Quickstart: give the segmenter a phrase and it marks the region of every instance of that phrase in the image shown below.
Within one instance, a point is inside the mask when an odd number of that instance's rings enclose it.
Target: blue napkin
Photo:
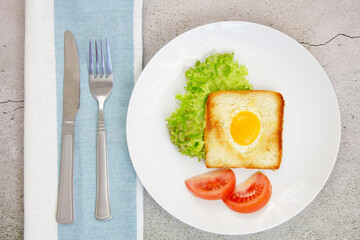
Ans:
[[[61,149],[62,113],[63,79],[64,47],[64,32],[68,30],[72,31],[77,43],[80,65],[80,108],[76,116],[74,166],[74,191],[75,223],[68,225],[58,224],[58,240],[73,239],[79,240],[86,239],[141,239],[143,236],[137,236],[137,179],[128,152],[126,140],[126,116],[129,100],[134,84],[134,53],[133,16],[134,0],[118,0],[99,1],[79,0],[75,1],[67,0],[54,0],[54,18],[56,69],[58,143],[58,149]],[[96,139],[98,106],[96,101],[90,93],[88,81],[88,72],[89,40],[103,40],[108,39],[110,47],[114,81],[112,94],[105,104],[104,110],[106,127],[108,154],[110,199],[112,215],[112,219],[108,221],[95,220],[96,181]],[[59,155],[59,167],[60,165],[60,150]]]

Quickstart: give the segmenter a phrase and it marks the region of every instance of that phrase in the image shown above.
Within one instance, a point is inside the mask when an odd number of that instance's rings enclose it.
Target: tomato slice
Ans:
[[[210,172],[193,177],[186,180],[185,183],[190,192],[195,196],[203,199],[212,200],[222,199],[229,194],[234,190],[236,184],[236,180],[234,172],[230,169],[219,169]]]
[[[266,205],[269,200],[271,196],[272,191],[272,187],[270,182],[266,176],[260,172],[257,172],[250,177],[245,181],[237,186],[233,192],[225,197],[223,200],[228,207],[237,212],[244,213],[251,213],[257,211]]]

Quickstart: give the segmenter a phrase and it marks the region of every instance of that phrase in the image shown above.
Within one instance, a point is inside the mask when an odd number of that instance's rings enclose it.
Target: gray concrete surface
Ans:
[[[145,192],[144,205],[144,217],[145,221],[144,238],[148,240],[173,239],[208,239],[252,239],[360,239],[360,203],[358,195],[360,188],[358,184],[360,167],[360,143],[359,139],[360,121],[360,1],[339,1],[335,0],[321,1],[299,1],[295,0],[287,1],[270,0],[266,1],[236,0],[217,1],[201,0],[192,1],[184,0],[169,1],[155,0],[145,0],[143,22],[144,62],[145,66],[153,55],[168,42],[180,34],[200,25],[218,21],[233,20],[249,21],[270,26],[283,32],[295,39],[311,52],[323,67],[328,75],[338,98],[341,113],[342,129],[341,147],[336,164],[328,182],[314,201],[301,213],[289,221],[273,229],[253,235],[237,236],[224,236],[207,233],[188,226],[174,218],[165,211]]]
[[[360,203],[359,199],[360,145],[359,135],[360,123],[360,1],[356,0],[339,1],[335,0],[320,1],[279,1],[275,0],[253,1],[226,0],[222,1],[206,0],[174,0],[170,1],[152,0],[144,0],[143,22],[144,66],[148,63],[152,56],[165,44],[180,34],[195,27],[208,23],[227,20],[238,20],[255,22],[276,28],[297,40],[313,54],[328,74],[338,98],[341,113],[342,127],[342,134],[340,150],[336,164],[328,182],[314,201],[301,213],[287,222],[271,230],[246,236],[227,236],[211,234],[193,228],[175,219],[160,207],[145,190],[144,197],[144,240],[179,239],[307,239],[360,239]],[[23,87],[24,1],[14,1],[0,0],[0,163],[0,239],[22,239],[23,230]]]
[[[23,120],[24,114],[23,110],[24,100],[24,83],[23,79],[24,51],[24,1],[14,1],[0,0],[0,105],[0,239],[22,239],[23,233]]]

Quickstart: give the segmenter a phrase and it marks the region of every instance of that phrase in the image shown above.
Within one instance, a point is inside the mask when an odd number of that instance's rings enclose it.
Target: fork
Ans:
[[[95,67],[95,71],[94,71],[91,41],[90,39],[89,46],[89,84],[90,90],[94,98],[97,100],[99,107],[98,117],[96,158],[97,166],[97,180],[96,203],[95,217],[100,220],[107,220],[111,219],[111,214],[109,194],[108,166],[107,153],[106,134],[104,116],[104,104],[112,92],[113,82],[112,70],[110,52],[108,41],[106,39],[106,53],[107,63],[106,74],[105,71],[105,65],[102,45],[102,41],[100,40],[101,71],[100,72],[98,53],[97,41],[95,41],[95,54],[96,58]]]

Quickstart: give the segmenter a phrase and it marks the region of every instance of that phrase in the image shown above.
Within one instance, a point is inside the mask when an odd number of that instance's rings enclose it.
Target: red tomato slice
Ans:
[[[210,172],[193,177],[186,180],[185,183],[187,187],[193,195],[200,198],[209,200],[213,200],[222,199],[233,191],[235,187],[236,183],[236,179],[234,173],[231,169],[219,169]]]
[[[250,177],[245,181],[237,186],[233,192],[225,197],[223,200],[228,207],[235,211],[242,213],[251,213],[256,211],[260,209],[266,205],[269,200],[271,196],[272,191],[272,187],[270,182],[266,176],[260,172],[257,172]]]

